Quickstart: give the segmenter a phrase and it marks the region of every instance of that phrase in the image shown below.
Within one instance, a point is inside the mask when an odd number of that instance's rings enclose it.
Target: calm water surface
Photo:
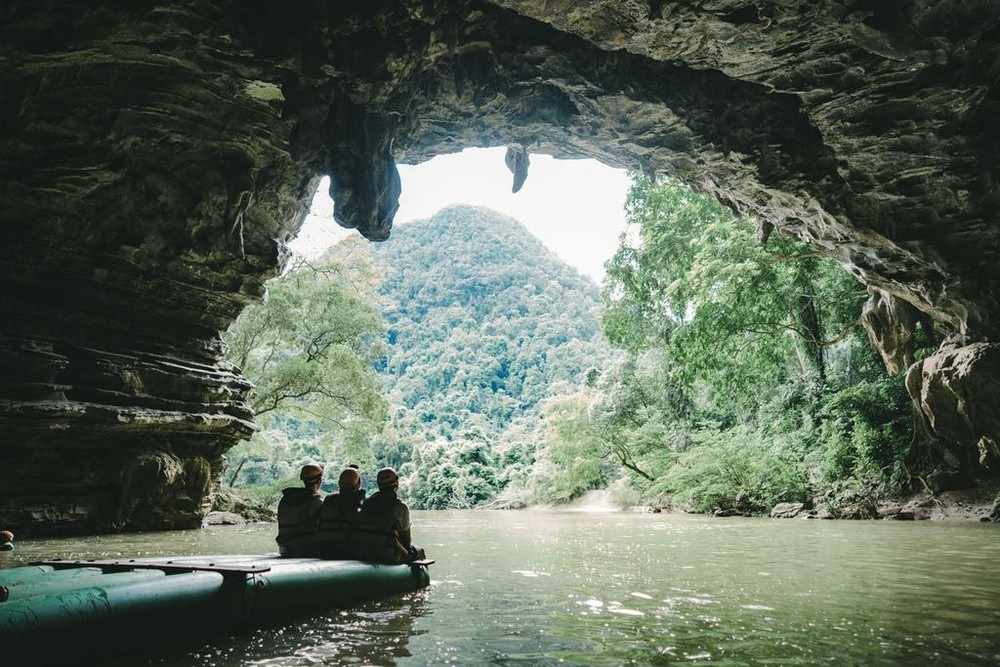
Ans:
[[[414,537],[436,561],[429,589],[203,645],[180,648],[126,664],[182,666],[289,665],[597,665],[698,663],[725,665],[880,665],[1000,665],[1000,532],[997,526],[972,523],[843,522],[735,519],[629,513],[414,511]],[[0,559],[2,567],[49,557],[104,558],[202,553],[262,553],[273,551],[273,524],[156,534],[21,542],[17,551]]]

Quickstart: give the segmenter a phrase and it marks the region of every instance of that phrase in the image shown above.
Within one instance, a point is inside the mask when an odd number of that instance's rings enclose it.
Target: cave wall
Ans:
[[[615,166],[670,174],[838,259],[871,288],[867,327],[896,371],[913,362],[904,348],[916,321],[932,322],[945,343],[937,358],[909,369],[907,382],[938,455],[966,484],[988,471],[998,437],[995,420],[957,418],[973,404],[979,416],[997,408],[994,344],[1000,328],[997,305],[1000,5],[989,1],[663,0],[373,0],[369,2],[99,1],[3,4],[0,11],[0,225],[6,251],[0,258],[0,522],[30,534],[197,526],[226,450],[254,429],[240,372],[222,362],[219,334],[284,263],[282,244],[296,233],[319,175],[330,175],[337,222],[377,241],[388,237],[400,187],[396,162],[415,163],[469,146],[503,145],[564,158],[593,157]],[[962,404],[941,397],[955,386],[941,379],[960,366]]]
[[[0,523],[33,532],[73,533],[115,529],[149,529],[198,526],[206,510],[207,492],[221,470],[223,452],[254,429],[245,399],[250,384],[222,362],[219,335],[251,299],[258,298],[281,262],[275,238],[284,238],[303,215],[316,175],[293,162],[286,146],[292,123],[282,117],[281,94],[272,63],[257,59],[218,27],[219,12],[206,5],[119,9],[81,4],[64,14],[55,5],[4,6],[0,160],[3,200],[0,205],[2,317],[0,342]]]

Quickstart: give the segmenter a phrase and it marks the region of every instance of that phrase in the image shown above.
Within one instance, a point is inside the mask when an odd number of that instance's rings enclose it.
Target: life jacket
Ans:
[[[293,487],[283,489],[277,512],[278,526],[278,534],[275,541],[280,545],[289,547],[303,545],[308,541],[316,526],[316,516],[322,504],[322,495],[302,487]]]
[[[316,531],[313,536],[313,542],[318,548],[322,558],[347,558],[354,557],[350,545],[358,524],[360,507],[365,493],[362,489],[358,491],[342,491],[326,497],[319,511]]]
[[[362,506],[356,531],[353,537],[353,543],[358,547],[359,555],[362,559],[389,562],[405,562],[409,556],[409,550],[400,543],[395,508],[401,503],[393,492],[380,491],[367,500]]]

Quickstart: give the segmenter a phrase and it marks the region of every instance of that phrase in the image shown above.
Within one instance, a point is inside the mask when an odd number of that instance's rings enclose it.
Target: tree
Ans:
[[[654,482],[659,472],[670,467],[678,452],[686,448],[692,408],[691,402],[684,389],[672,376],[672,368],[660,350],[654,349],[638,357],[630,355],[609,369],[598,384],[599,391],[589,410],[591,427],[595,436],[605,447],[605,458],[613,458],[624,468],[650,482]]]
[[[479,429],[473,424],[458,434],[454,440],[440,438],[434,441],[417,444],[414,448],[414,461],[403,466],[403,470],[408,476],[410,485],[408,491],[414,507],[430,509],[460,508],[465,509],[483,505],[493,500],[506,483],[499,459],[495,452],[495,443],[490,438],[489,430]]]
[[[806,499],[810,490],[835,489],[844,478],[860,481],[842,486],[853,489],[863,486],[873,494],[904,487],[909,453],[907,402],[900,383],[884,377],[858,324],[866,292],[846,270],[803,244],[779,234],[758,242],[752,221],[740,219],[718,203],[667,177],[654,181],[637,176],[628,197],[629,227],[607,269],[603,326],[610,341],[627,351],[630,359],[604,375],[590,415],[611,454],[652,497],[664,493],[697,509],[721,507],[758,512],[777,500]],[[882,409],[874,410],[861,401],[877,396]]]
[[[544,431],[538,459],[535,463],[529,483],[537,502],[563,502],[571,500],[589,490],[605,487],[617,474],[616,468],[605,459],[606,448],[593,426],[589,413],[589,406],[595,393],[594,389],[585,387],[576,393],[551,397],[544,405]]]
[[[797,371],[801,378],[821,385],[828,379],[825,350],[859,329],[857,319],[866,294],[859,283],[831,259],[823,259],[805,245],[775,234],[765,247],[756,242],[753,224],[738,218],[712,198],[698,194],[678,182],[667,178],[655,181],[637,177],[628,197],[629,222],[634,231],[623,236],[621,246],[608,265],[608,278],[603,291],[606,303],[604,327],[610,341],[635,354],[658,346],[666,350],[681,383],[693,397],[699,393],[712,402],[717,395],[732,408],[740,406],[745,416],[759,407],[759,387],[778,384]]]
[[[228,346],[227,356],[256,385],[250,397],[251,406],[264,430],[254,438],[259,442],[269,430],[279,426],[285,437],[299,444],[289,454],[323,460],[336,449],[343,456],[354,459],[363,454],[357,447],[368,440],[368,435],[381,429],[387,418],[387,404],[380,394],[374,364],[383,356],[383,328],[379,313],[354,287],[370,268],[332,263],[316,266],[299,259],[285,274],[269,282],[265,300],[246,309],[223,337]],[[234,451],[230,458],[246,457],[260,445],[253,442]]]

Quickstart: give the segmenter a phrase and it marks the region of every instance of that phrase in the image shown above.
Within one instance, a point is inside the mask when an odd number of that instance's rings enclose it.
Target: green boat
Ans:
[[[5,657],[30,657],[34,665],[50,651],[53,641],[77,655],[94,649],[106,657],[219,635],[276,624],[358,602],[421,589],[429,585],[428,559],[408,564],[375,564],[352,560],[229,555],[82,561],[52,560],[0,571],[0,648]]]

